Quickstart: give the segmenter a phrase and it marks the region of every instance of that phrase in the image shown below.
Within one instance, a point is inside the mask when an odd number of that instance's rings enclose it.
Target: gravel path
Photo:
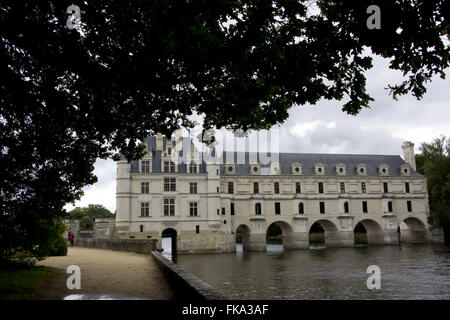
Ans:
[[[48,281],[36,295],[34,299],[82,299],[151,299],[164,300],[176,298],[173,289],[167,281],[164,275],[150,255],[99,249],[69,247],[67,256],[51,257],[36,264],[56,268],[60,271],[60,275]],[[81,289],[68,289],[66,284],[67,278],[71,275],[66,273],[68,265],[76,265],[80,267],[81,273]]]

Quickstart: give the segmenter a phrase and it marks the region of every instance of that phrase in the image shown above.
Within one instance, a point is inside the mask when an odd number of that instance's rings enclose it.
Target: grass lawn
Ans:
[[[37,266],[30,267],[26,266],[13,268],[0,269],[0,300],[21,300],[30,299],[33,295],[47,279],[51,278],[57,275],[57,270],[49,267]]]

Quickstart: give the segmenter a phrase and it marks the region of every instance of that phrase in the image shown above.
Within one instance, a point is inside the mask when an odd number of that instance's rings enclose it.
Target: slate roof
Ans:
[[[341,164],[345,164],[346,168],[346,172],[345,176],[357,176],[356,167],[361,164],[365,164],[367,169],[366,176],[379,176],[377,169],[379,166],[384,164],[389,166],[389,176],[401,176],[400,167],[406,163],[399,155],[381,155],[359,154],[324,154],[302,153],[284,153],[263,155],[261,159],[259,153],[245,152],[224,152],[220,154],[218,152],[221,175],[225,175],[225,167],[227,163],[235,163],[235,175],[242,176],[248,176],[250,172],[249,158],[252,164],[255,162],[261,163],[261,175],[269,174],[269,159],[278,159],[281,170],[281,175],[292,175],[291,166],[296,163],[302,164],[302,175],[314,175],[314,166],[319,163],[324,164],[325,176],[337,176],[336,165]],[[162,150],[156,150],[156,136],[150,136],[145,141],[152,153],[152,172],[157,173],[161,173],[161,166]],[[190,138],[183,137],[183,150],[189,150],[191,143]],[[139,165],[138,161],[131,161],[131,172],[139,172]],[[187,169],[186,164],[178,164],[178,173],[187,173]],[[206,173],[206,162],[202,161],[199,172]],[[411,172],[410,176],[419,177],[424,177],[411,168]],[[167,138],[163,136],[163,150],[165,150],[167,143]],[[182,156],[182,150],[179,155]]]

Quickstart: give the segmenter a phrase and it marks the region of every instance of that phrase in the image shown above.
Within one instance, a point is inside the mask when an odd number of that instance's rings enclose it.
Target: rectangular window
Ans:
[[[222,209],[222,215],[225,215],[226,212],[224,206]]]
[[[389,201],[388,204],[388,212],[393,212],[393,206],[391,201]]]
[[[296,193],[299,194],[301,193],[301,186],[300,182],[296,182]]]
[[[275,194],[279,194],[279,182],[274,182],[274,192]]]
[[[220,215],[220,211],[221,210],[217,209],[217,215]]]
[[[197,184],[196,182],[192,182],[191,184],[190,182],[190,194],[197,194]]]
[[[341,193],[345,193],[345,183],[344,182],[340,182],[340,191]]]
[[[150,161],[146,160],[143,160],[141,163],[141,172],[144,173],[149,173],[150,169]]]
[[[234,203],[230,203],[230,213],[231,215],[235,215],[234,208]]]
[[[189,172],[192,173],[197,173],[197,166],[195,162],[191,162],[189,166]]]
[[[217,189],[217,193],[221,192],[220,191],[218,186]]]
[[[410,189],[409,184],[407,181],[405,184],[405,191],[406,193],[410,193]]]
[[[167,150],[167,154],[170,155],[171,155],[171,148],[168,148]]]
[[[200,230],[200,226],[198,225],[196,225],[196,233],[199,234]]]
[[[164,178],[164,191],[176,191],[176,178]]]
[[[321,214],[325,214],[325,202],[321,202],[319,203],[320,207],[320,212]]]
[[[197,202],[190,202],[190,216],[196,216],[198,215],[197,208]]]
[[[364,195],[366,192],[366,184],[367,183],[363,182],[361,184],[361,190]]]
[[[147,193],[148,195],[149,191],[149,182],[142,182],[141,185],[141,193]]]
[[[149,204],[148,202],[145,202],[141,203],[141,216],[144,217],[148,217],[149,215]]]
[[[233,182],[228,182],[228,192],[229,194],[233,194],[234,192],[234,187]]]
[[[367,213],[368,211],[367,201],[363,201],[362,204],[363,213]]]
[[[171,161],[164,161],[164,172],[175,172],[175,164]]]
[[[164,216],[174,216],[175,214],[175,199],[173,198],[167,198],[165,199],[164,200]]]
[[[412,212],[412,202],[411,201],[407,201],[407,210],[408,212]]]
[[[323,193],[323,182],[319,182],[318,185],[319,193]]]
[[[254,189],[254,193],[256,194],[259,193],[259,182],[254,182],[253,185]]]
[[[142,225],[140,225],[140,232],[143,232],[144,226]]]
[[[275,213],[276,215],[280,215],[281,211],[280,208],[280,204],[279,202],[275,202]]]
[[[384,193],[388,193],[388,184],[389,183],[385,182],[383,184]]]

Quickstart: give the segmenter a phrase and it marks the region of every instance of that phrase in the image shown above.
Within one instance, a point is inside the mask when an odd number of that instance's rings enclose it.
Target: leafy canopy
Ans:
[[[355,116],[373,100],[366,91],[364,72],[372,66],[371,58],[364,53],[365,48],[391,61],[390,68],[404,72],[405,82],[391,87],[393,96],[410,93],[419,98],[426,92],[425,85],[435,74],[443,76],[449,61],[449,51],[443,40],[449,29],[449,2],[444,0],[346,1],[241,0],[75,1],[81,10],[81,29],[68,29],[66,9],[74,1],[30,1],[4,0],[0,3],[0,183],[0,252],[16,247],[38,253],[41,243],[49,240],[50,235],[41,232],[40,225],[64,216],[63,206],[79,198],[85,185],[94,183],[93,164],[97,158],[118,157],[120,152],[129,159],[141,157],[144,149],[138,142],[157,131],[168,135],[181,125],[188,127],[193,125],[189,118],[194,112],[204,116],[204,128],[266,129],[285,120],[292,105],[314,104],[321,99],[343,100],[343,111]],[[374,4],[381,8],[381,29],[369,30],[366,25],[368,6]]]
[[[418,171],[426,175],[429,196],[431,217],[434,225],[443,227],[446,237],[446,242],[450,242],[450,139],[443,136],[434,139],[431,143],[422,143],[421,148],[422,154],[417,157],[420,163],[418,167]]]

